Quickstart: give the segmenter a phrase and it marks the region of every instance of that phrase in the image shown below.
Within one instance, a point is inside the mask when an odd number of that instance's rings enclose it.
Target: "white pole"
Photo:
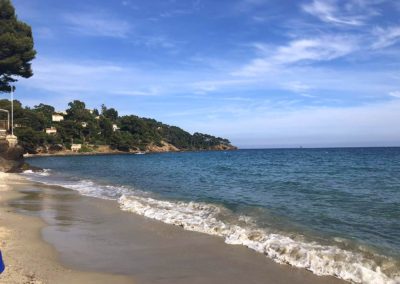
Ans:
[[[14,120],[13,122],[14,116],[14,105],[13,100],[14,92],[14,88],[15,87],[11,86],[11,133],[13,137],[14,135]]]

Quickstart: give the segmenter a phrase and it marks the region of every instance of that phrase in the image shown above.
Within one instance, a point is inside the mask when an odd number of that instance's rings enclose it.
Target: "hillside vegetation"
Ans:
[[[95,152],[106,147],[111,150],[127,152],[148,151],[152,152],[169,151],[216,150],[227,150],[234,149],[229,140],[205,134],[197,133],[191,134],[176,126],[170,126],[149,118],[143,118],[133,115],[119,116],[118,111],[113,108],[108,108],[103,105],[101,109],[87,110],[84,102],[76,100],[68,104],[69,108],[62,114],[63,120],[58,122],[53,120],[53,115],[56,114],[55,108],[49,105],[40,104],[32,108],[25,107],[18,101],[14,101],[14,115],[15,133],[18,137],[20,145],[24,148],[26,152],[32,154],[64,151],[70,149],[72,144],[82,144],[81,152]],[[0,100],[0,108],[10,110],[10,102],[7,100]],[[45,132],[50,128],[56,133],[51,134]]]

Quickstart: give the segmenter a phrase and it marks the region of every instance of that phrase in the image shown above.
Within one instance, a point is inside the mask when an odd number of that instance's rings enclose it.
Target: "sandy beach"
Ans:
[[[226,245],[221,238],[182,230],[181,228],[168,225],[126,212],[121,211],[115,202],[82,196],[71,190],[32,183],[17,175],[1,174],[0,217],[0,231],[1,247],[6,265],[6,271],[0,277],[0,283],[317,283],[344,283],[334,277],[319,277],[305,270],[277,264],[260,254],[241,246]]]

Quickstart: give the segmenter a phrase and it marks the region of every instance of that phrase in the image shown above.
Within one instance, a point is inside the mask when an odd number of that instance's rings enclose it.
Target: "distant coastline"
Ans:
[[[158,150],[134,151],[125,152],[125,151],[114,150],[110,148],[106,150],[87,152],[75,152],[71,150],[56,151],[52,152],[40,153],[32,154],[28,153],[24,154],[24,158],[44,157],[48,157],[79,156],[88,156],[111,155],[138,155],[145,154],[168,153],[173,153],[192,152],[196,152],[219,151],[234,151],[240,149],[234,146],[230,147],[221,146],[211,149],[184,150],[176,149],[178,150],[164,150],[166,151]]]

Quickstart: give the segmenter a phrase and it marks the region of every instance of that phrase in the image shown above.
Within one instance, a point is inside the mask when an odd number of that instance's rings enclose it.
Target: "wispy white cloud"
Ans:
[[[354,51],[357,47],[356,40],[350,37],[336,36],[326,36],[318,38],[296,40],[291,42],[286,46],[279,47],[276,53],[272,58],[275,61],[281,63],[292,63],[305,60],[316,61],[328,61],[348,54]]]
[[[283,84],[283,88],[306,97],[315,97],[313,96],[308,94],[309,91],[312,90],[312,87],[300,81],[291,81]]]
[[[29,80],[21,82],[28,87],[66,95],[81,94],[88,92],[94,92],[107,90],[114,90],[113,86],[118,87],[121,82],[116,78],[120,78],[125,74],[126,70],[122,67],[114,64],[103,62],[77,62],[61,59],[51,58],[51,59],[39,57],[33,64],[35,75]]]
[[[210,81],[199,82],[198,78],[212,78],[209,74],[198,72],[181,72],[174,69],[156,68],[149,70],[148,67],[138,66],[133,66],[128,64],[89,60],[82,61],[54,58],[47,58],[39,57],[34,63],[35,75],[29,80],[20,81],[26,87],[69,96],[73,94],[78,94],[82,97],[95,95],[100,93],[109,96],[163,96],[173,94],[182,94],[206,92],[229,84],[229,82],[214,82]]]
[[[254,46],[262,53],[267,53],[266,55],[258,57],[235,73],[236,75],[247,76],[255,76],[278,68],[283,65],[294,64],[300,62],[309,62],[329,61],[349,54],[358,49],[358,43],[356,38],[344,36],[324,36],[319,38],[299,39],[294,40],[283,46],[278,47],[271,53],[266,51],[269,49],[260,44]]]
[[[374,29],[373,34],[375,36],[374,40],[375,40],[373,44],[372,43],[372,48],[375,49],[385,48],[393,45],[399,42],[400,40],[400,26],[393,26],[386,28],[378,27]]]
[[[177,45],[183,43],[174,40],[167,36],[159,34],[146,34],[132,33],[133,27],[131,23],[129,22],[114,18],[111,16],[101,12],[87,12],[89,13],[67,14],[63,16],[68,25],[68,28],[74,33],[84,36],[109,37],[121,38],[131,42],[133,44],[143,46],[147,48],[161,48],[178,50]],[[123,0],[122,5],[129,5],[131,8],[131,3]]]
[[[68,14],[64,15],[64,18],[72,32],[82,35],[91,36],[123,38],[127,37],[132,28],[128,22],[114,18],[111,16],[103,13],[95,12],[90,12],[86,13],[80,13]]]
[[[254,81],[247,79],[227,78],[223,78],[219,80],[194,81],[196,82],[194,82],[190,83],[190,87],[193,91],[194,93],[199,94],[205,94],[216,91],[226,88],[231,88],[235,86],[238,87],[250,84],[255,83]]]
[[[322,21],[328,23],[342,25],[359,26],[363,25],[365,20],[366,16],[365,14],[354,14],[353,9],[353,5],[355,1],[348,1],[347,5],[342,8],[338,5],[337,1],[333,0],[313,0],[312,2],[304,5],[302,7],[304,11],[318,18]]]
[[[395,97],[396,98],[400,98],[400,91],[391,91],[393,92],[389,92],[389,96]]]
[[[113,94],[125,96],[153,96],[160,95],[160,91],[159,88],[155,87],[148,87],[150,88],[145,88],[141,90],[131,90],[133,89],[119,90],[113,91]]]

